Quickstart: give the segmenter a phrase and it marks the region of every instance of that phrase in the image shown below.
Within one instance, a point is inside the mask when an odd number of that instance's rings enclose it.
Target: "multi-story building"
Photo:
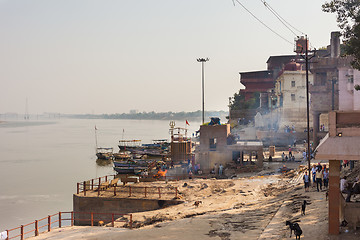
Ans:
[[[274,89],[275,84],[275,80],[286,64],[290,62],[293,59],[298,59],[302,58],[298,55],[285,55],[281,56],[270,56],[267,62],[267,70],[246,72],[240,72],[240,83],[246,87],[240,90],[240,94],[244,95],[246,101],[250,99],[250,98],[254,97],[254,93],[260,93],[260,108],[264,110],[269,110],[269,95],[270,97],[269,90]],[[236,118],[240,117],[234,111],[234,114],[231,114],[232,117]]]
[[[282,129],[286,126],[294,126],[297,130],[301,130],[305,129],[307,125],[306,104],[306,72],[302,68],[302,64],[296,63],[294,59],[293,61],[285,65],[285,66],[279,74],[279,76],[276,80],[275,89],[274,94],[270,94],[271,103],[272,116],[275,116],[279,128]],[[313,81],[312,74],[309,74],[309,82],[312,83]]]
[[[313,135],[314,145],[317,146],[321,138],[325,135],[320,126],[326,126],[325,130],[328,131],[328,112],[336,110],[360,110],[360,95],[355,92],[353,87],[357,84],[360,84],[360,72],[351,68],[351,62],[352,58],[348,56],[344,57],[340,56],[340,36],[339,32],[331,32],[331,44],[329,47],[329,55],[314,58],[310,66],[310,70],[314,76],[313,84],[310,85],[311,101],[311,111],[313,118]]]

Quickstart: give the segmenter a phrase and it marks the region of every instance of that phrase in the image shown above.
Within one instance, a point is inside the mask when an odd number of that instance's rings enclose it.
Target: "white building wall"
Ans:
[[[278,102],[279,109],[275,110],[280,113],[279,120],[279,129],[283,128],[287,125],[288,127],[293,125],[299,130],[303,130],[306,126],[306,71],[284,71],[282,75],[278,78],[276,88],[276,95],[283,94],[283,104],[282,108]],[[313,83],[313,75],[309,72],[309,80],[310,84]],[[281,83],[281,93],[280,90],[280,81]],[[295,85],[292,85],[294,81]],[[309,97],[310,100],[310,94]]]
[[[360,110],[360,91],[358,91],[354,90],[354,95],[353,102],[354,100],[353,106],[354,104],[354,110]],[[356,85],[360,85],[360,71],[356,70],[354,70],[354,86]]]
[[[339,71],[338,79],[339,83],[339,110],[344,110],[342,111],[351,110],[360,110],[360,91],[356,91],[354,88],[355,85],[360,85],[360,72],[351,68],[347,67],[343,67],[338,69]]]
[[[354,84],[351,80],[353,79],[353,70],[348,68],[349,67],[342,67],[344,68],[339,68],[338,74],[339,96],[339,110],[353,110],[354,108],[353,102],[354,88]]]

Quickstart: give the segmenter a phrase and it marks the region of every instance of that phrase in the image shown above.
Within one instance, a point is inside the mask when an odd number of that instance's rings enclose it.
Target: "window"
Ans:
[[[295,94],[291,94],[291,101],[295,101]]]
[[[209,146],[210,150],[215,150],[216,148],[217,139],[216,138],[213,138],[209,139]]]
[[[323,86],[326,85],[326,81],[327,75],[326,77],[326,72],[321,72],[323,73],[316,73],[316,84],[314,85],[319,85]]]
[[[292,81],[291,83],[291,87],[295,87],[295,81]]]

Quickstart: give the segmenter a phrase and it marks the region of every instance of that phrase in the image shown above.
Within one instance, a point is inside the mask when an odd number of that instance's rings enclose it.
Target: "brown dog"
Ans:
[[[326,196],[326,202],[328,200],[328,196],[329,192],[328,189],[325,194]]]
[[[197,207],[203,202],[201,201],[195,201],[194,204],[195,207]]]

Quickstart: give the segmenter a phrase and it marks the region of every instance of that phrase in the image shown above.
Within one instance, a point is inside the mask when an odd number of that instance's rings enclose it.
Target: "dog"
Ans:
[[[98,221],[98,226],[104,226],[104,221]]]
[[[301,211],[301,215],[305,215],[306,205],[308,204],[306,200],[304,200],[302,206]]]
[[[293,230],[296,237],[296,240],[298,239],[300,240],[300,236],[302,235],[302,231],[298,223],[294,222],[296,223],[289,222],[291,221],[286,221],[286,226],[289,226],[290,230],[290,237],[292,236],[292,232]]]
[[[326,202],[328,200],[329,190],[327,190],[325,194],[326,196]]]
[[[198,207],[201,203],[202,205],[202,201],[195,201],[194,204],[195,207]]]

